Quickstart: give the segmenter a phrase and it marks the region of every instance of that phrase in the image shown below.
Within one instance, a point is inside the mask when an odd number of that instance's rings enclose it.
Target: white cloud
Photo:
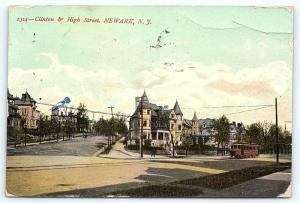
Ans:
[[[37,100],[42,97],[42,102],[55,104],[66,96],[69,96],[72,100],[71,105],[76,107],[80,102],[84,102],[89,109],[109,112],[106,106],[115,105],[115,111],[130,114],[134,111],[135,96],[141,96],[143,89],[146,89],[150,102],[173,107],[177,98],[186,118],[191,118],[194,111],[197,111],[199,118],[212,117],[217,117],[223,114],[239,111],[244,109],[202,109],[203,106],[238,105],[273,104],[274,97],[282,95],[282,102],[279,111],[281,114],[281,119],[291,120],[292,106],[291,108],[292,100],[291,85],[292,87],[291,69],[285,62],[274,62],[262,67],[235,70],[226,65],[218,63],[208,66],[192,61],[181,64],[173,61],[165,61],[161,63],[155,68],[143,68],[136,72],[135,79],[131,79],[127,78],[122,74],[122,70],[118,70],[105,66],[99,66],[99,68],[92,70],[66,64],[62,64],[55,54],[46,53],[42,55],[49,57],[52,61],[49,67],[42,67],[38,69],[27,70],[16,68],[9,70],[9,86],[11,93],[20,95],[27,88],[30,94]],[[230,118],[238,121],[251,122],[258,120],[273,120],[274,114],[273,110],[265,110],[252,112],[230,116]],[[48,111],[50,107],[42,107],[38,107],[43,111]]]
[[[39,69],[29,69],[27,70],[19,68],[14,68],[9,71],[9,76],[8,80],[11,93],[16,94],[19,96],[27,90],[37,101],[54,104],[62,100],[65,96],[69,96],[71,99],[71,106],[78,106],[79,102],[84,102],[87,106],[89,108],[93,110],[108,111],[107,106],[112,105],[119,105],[126,109],[130,109],[131,105],[127,104],[127,100],[124,100],[125,96],[125,91],[131,99],[134,98],[132,91],[126,87],[125,82],[122,78],[121,73],[113,69],[110,69],[106,67],[93,70],[88,70],[71,65],[65,64],[61,64],[58,58],[55,54],[48,53],[44,53],[43,56],[47,56],[51,59],[51,63],[49,67],[42,67]],[[46,113],[49,113],[49,107],[44,107],[40,105],[39,108]]]
[[[218,63],[210,66],[206,66],[198,62],[188,62],[181,64],[171,61],[161,62],[159,67],[152,69],[148,69],[144,70],[139,73],[140,77],[141,86],[148,89],[148,94],[152,101],[162,104],[174,105],[175,99],[178,99],[186,117],[192,117],[193,111],[197,111],[200,117],[213,117],[228,113],[244,110],[246,109],[204,109],[200,107],[207,106],[240,105],[249,105],[274,104],[274,98],[280,96],[287,97],[286,99],[290,105],[284,106],[288,108],[281,110],[285,118],[290,118],[292,111],[291,105],[292,99],[290,86],[292,86],[291,68],[284,62],[280,61],[271,63],[265,66],[253,68],[247,68],[235,70],[226,65]],[[232,117],[248,121],[255,119],[273,120],[273,110],[268,113],[263,113],[261,117],[257,116],[258,111],[252,113],[240,114]]]

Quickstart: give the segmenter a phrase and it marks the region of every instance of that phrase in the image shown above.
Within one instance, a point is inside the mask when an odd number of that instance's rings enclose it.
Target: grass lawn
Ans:
[[[258,166],[237,170],[232,171],[219,174],[211,175],[198,178],[185,180],[176,182],[174,182],[178,184],[189,185],[200,186],[202,187],[214,189],[221,189],[233,186],[234,185],[256,178],[264,176],[269,174],[287,169],[291,167],[291,163],[283,163],[279,164],[276,164],[264,166]]]
[[[150,186],[146,186],[134,189],[127,190],[113,193],[112,195],[118,197],[149,197],[153,198],[164,197],[189,197],[197,195],[202,193],[202,191],[198,189],[190,188],[183,188],[175,186],[165,185],[152,185]]]
[[[156,185],[146,186],[134,189],[125,190],[113,193],[112,196],[143,197],[192,197],[197,195],[202,194],[201,187],[213,189],[218,190],[233,186],[240,183],[276,172],[291,168],[291,163],[279,163],[281,164],[276,164],[264,166],[258,166],[237,170],[232,171],[219,174],[204,176],[205,177],[196,178],[173,182],[172,183]]]

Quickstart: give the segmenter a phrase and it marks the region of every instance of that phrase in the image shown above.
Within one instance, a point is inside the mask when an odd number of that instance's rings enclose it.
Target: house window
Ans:
[[[152,132],[152,140],[156,140],[157,139],[157,135],[156,132]]]
[[[174,129],[174,124],[171,124],[171,129]]]
[[[160,132],[158,134],[158,140],[163,140],[163,134],[164,133]]]
[[[145,132],[143,132],[143,139],[147,139],[147,133]]]
[[[147,110],[147,115],[150,115],[150,110]]]
[[[22,109],[22,115],[26,115],[27,114],[26,109]]]
[[[178,129],[180,132],[181,129],[181,125],[178,125]]]
[[[143,121],[143,126],[146,127],[147,125],[147,121]]]

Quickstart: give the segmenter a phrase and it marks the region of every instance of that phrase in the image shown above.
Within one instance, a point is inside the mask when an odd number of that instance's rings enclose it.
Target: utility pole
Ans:
[[[92,134],[95,135],[96,134],[95,131],[95,123],[94,116],[94,112],[92,112],[93,119],[92,120]]]
[[[113,122],[114,115],[113,114],[113,108],[115,107],[112,106],[110,106],[106,108],[109,108],[111,110],[112,122],[112,127],[111,125],[112,129],[114,128],[113,124],[114,120]],[[108,135],[108,147],[110,148],[112,143],[112,139],[109,139],[113,136],[112,135]]]
[[[275,99],[275,108],[276,124],[276,163],[279,163],[279,142],[278,127],[278,121],[277,106],[277,96]]]
[[[140,158],[143,159],[143,98],[142,96],[140,100],[141,112],[141,131],[140,135],[141,133],[140,138]]]

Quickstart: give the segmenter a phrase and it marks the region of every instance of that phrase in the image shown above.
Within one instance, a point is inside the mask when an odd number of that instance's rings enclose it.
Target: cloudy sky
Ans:
[[[83,101],[90,110],[108,111],[107,106],[114,106],[116,112],[131,114],[134,109],[134,98],[141,95],[145,89],[151,103],[172,107],[177,99],[182,109],[185,118],[191,118],[195,110],[199,118],[212,118],[250,109],[252,108],[223,108],[219,109],[203,108],[208,106],[257,105],[274,104],[274,98],[278,96],[279,114],[279,121],[281,125],[292,119],[292,78],[293,56],[293,10],[289,8],[227,7],[84,7],[55,7],[15,7],[10,9],[9,20],[9,45],[8,86],[12,94],[20,96],[26,89],[38,101],[56,104],[66,96],[71,98],[71,106],[76,106]],[[249,112],[228,115],[229,119],[246,123],[265,120],[274,121],[275,117],[274,107]],[[99,18],[102,23],[38,22],[18,22],[17,19],[22,17],[26,18],[45,17],[57,19],[57,17]],[[105,24],[102,19],[109,18],[133,18],[136,24]],[[149,25],[137,24],[138,19],[151,20]],[[42,112],[49,113],[49,107],[38,106]]]

